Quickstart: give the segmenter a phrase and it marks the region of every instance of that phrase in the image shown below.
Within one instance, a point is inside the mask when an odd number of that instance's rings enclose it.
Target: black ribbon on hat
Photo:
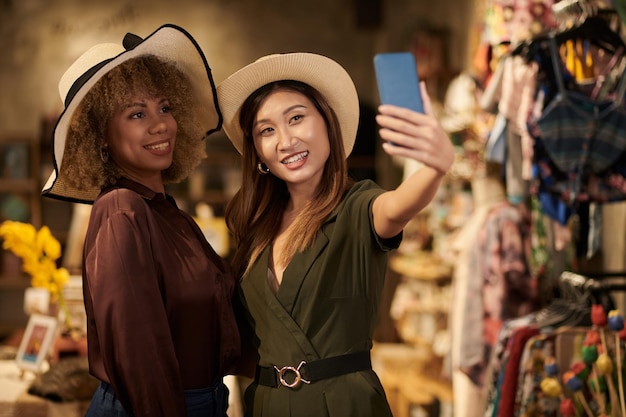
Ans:
[[[124,47],[127,51],[129,51],[133,49],[139,45],[144,40],[140,37],[132,33],[127,33],[124,38],[122,43]]]
[[[68,91],[65,101],[65,107],[67,107],[74,97],[82,87],[93,75],[105,65],[117,57],[112,57],[101,62],[93,66],[79,77],[77,78]],[[127,33],[124,38],[122,44],[126,51],[130,51],[139,45],[144,40],[137,35],[131,33]]]

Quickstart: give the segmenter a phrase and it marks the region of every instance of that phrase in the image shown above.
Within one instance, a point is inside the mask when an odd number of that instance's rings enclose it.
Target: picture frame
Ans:
[[[58,324],[58,320],[54,317],[41,314],[32,314],[30,317],[16,355],[16,363],[19,368],[37,373],[41,372],[44,361],[49,353],[55,338]]]

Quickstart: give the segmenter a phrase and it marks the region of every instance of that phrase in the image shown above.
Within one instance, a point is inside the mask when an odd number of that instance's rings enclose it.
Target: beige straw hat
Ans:
[[[99,193],[100,189],[76,189],[68,185],[60,172],[66,143],[66,137],[72,116],[80,103],[90,89],[109,71],[127,60],[143,55],[152,55],[175,64],[187,77],[190,81],[195,95],[192,110],[196,112],[194,116],[198,121],[207,135],[221,128],[222,118],[217,101],[216,90],[209,65],[200,47],[190,34],[180,27],[168,24],[162,26],[144,39],[130,33],[124,37],[123,45],[108,43],[95,45],[79,57],[62,76],[59,83],[59,94],[66,107],[58,120],[53,133],[53,154],[54,170],[42,190],[42,196],[80,203],[92,203]]]
[[[271,82],[283,80],[293,80],[305,83],[319,91],[326,99],[337,115],[341,130],[346,156],[350,154],[355,142],[359,118],[359,102],[356,88],[351,78],[345,69],[335,61],[327,57],[311,53],[285,53],[265,56],[239,70],[218,85],[217,92],[221,110],[224,117],[224,130],[231,141],[240,154],[243,152],[243,133],[239,123],[239,117],[241,106],[248,97],[259,88]]]

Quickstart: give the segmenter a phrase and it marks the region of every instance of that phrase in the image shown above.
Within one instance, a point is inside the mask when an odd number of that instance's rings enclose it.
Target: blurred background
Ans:
[[[421,80],[426,81],[436,106],[442,102],[450,80],[468,66],[478,46],[480,25],[484,17],[472,1],[456,0],[427,1],[403,0],[307,0],[297,1],[219,0],[139,1],[19,0],[1,0],[0,5],[0,148],[5,175],[0,178],[0,220],[28,221],[37,226],[48,225],[64,246],[64,265],[76,272],[80,269],[80,229],[72,237],[71,224],[86,219],[87,208],[39,197],[39,191],[52,170],[51,138],[54,125],[63,108],[57,88],[58,80],[73,61],[94,44],[106,42],[120,43],[127,31],[145,37],[165,23],[180,25],[192,34],[203,50],[211,67],[216,84],[238,69],[266,54],[286,52],[305,51],[327,55],[342,64],[353,77],[361,99],[361,124],[357,143],[349,161],[351,173],[356,178],[373,178],[385,187],[394,187],[403,175],[404,167],[390,160],[379,148],[374,117],[378,99],[373,68],[373,57],[377,52],[412,51],[416,58]],[[225,204],[238,187],[239,157],[223,133],[219,132],[207,139],[208,159],[187,182],[169,188],[184,209],[194,213],[197,203],[209,204],[216,215],[222,215]]]
[[[57,91],[58,80],[66,68],[89,47],[99,42],[120,42],[126,32],[133,32],[144,38],[163,23],[173,23],[187,29],[196,39],[204,51],[213,70],[214,78],[218,82],[240,67],[266,54],[280,52],[308,51],[327,55],[343,64],[353,76],[363,100],[369,103],[377,102],[371,58],[377,52],[410,49],[419,30],[433,30],[446,34],[447,42],[436,52],[444,55],[449,71],[458,71],[465,66],[472,49],[471,27],[474,17],[473,0],[418,1],[414,0],[186,0],[87,1],[73,0],[1,0],[0,5],[0,88],[0,135],[14,134],[39,135],[42,117],[56,117],[62,107]]]

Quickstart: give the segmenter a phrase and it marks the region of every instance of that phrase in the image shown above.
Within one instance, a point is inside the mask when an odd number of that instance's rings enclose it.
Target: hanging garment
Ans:
[[[487,365],[502,325],[505,320],[521,316],[533,310],[537,296],[536,291],[537,285],[534,278],[530,276],[526,259],[525,244],[527,237],[519,211],[505,200],[486,207],[488,210],[478,210],[473,219],[464,230],[476,231],[472,239],[467,241],[467,250],[459,252],[459,271],[464,271],[468,276],[454,275],[463,281],[455,284],[455,309],[452,316],[454,329],[453,342],[453,367],[464,372],[475,385],[483,386],[485,380]],[[463,299],[457,299],[462,293]]]
[[[504,379],[504,374],[513,341],[513,337],[519,329],[527,329],[536,328],[534,314],[530,314],[525,316],[508,320],[504,322],[500,331],[497,342],[494,346],[487,370],[486,381],[483,391],[484,391],[485,402],[481,409],[483,417],[494,417],[498,415],[501,398],[501,390]]]
[[[626,77],[621,78],[615,100],[594,101],[579,93],[566,90],[562,78],[560,62],[555,40],[551,38],[550,45],[554,73],[559,93],[546,108],[536,123],[538,131],[545,149],[557,167],[563,171],[581,174],[583,170],[588,169],[593,173],[601,173],[617,161],[626,149],[626,109],[623,105],[623,97],[626,90]]]
[[[577,201],[610,201],[626,198],[620,179],[626,170],[626,109],[623,103],[623,97],[626,90],[626,74],[620,78],[613,100],[593,100],[581,93],[566,89],[563,78],[560,59],[554,38],[550,38],[550,55],[557,89],[557,93],[534,122],[536,165],[536,175],[541,181],[544,189],[559,193],[570,205]]]

